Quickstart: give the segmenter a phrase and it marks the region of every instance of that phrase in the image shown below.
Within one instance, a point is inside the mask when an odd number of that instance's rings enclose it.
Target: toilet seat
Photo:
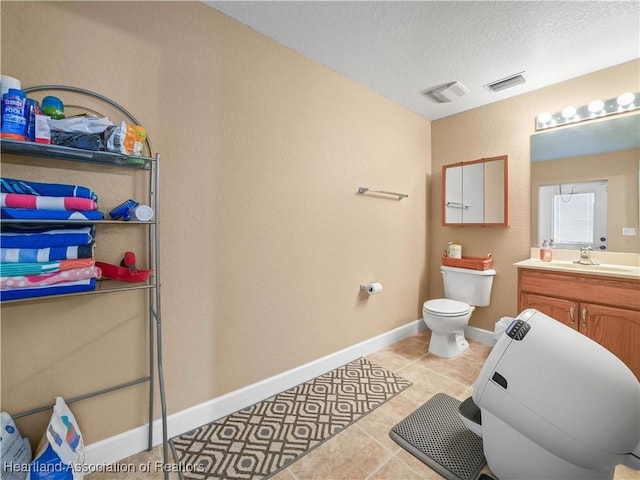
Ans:
[[[466,303],[449,299],[433,299],[424,303],[423,308],[423,312],[442,317],[451,317],[469,314],[473,307]]]

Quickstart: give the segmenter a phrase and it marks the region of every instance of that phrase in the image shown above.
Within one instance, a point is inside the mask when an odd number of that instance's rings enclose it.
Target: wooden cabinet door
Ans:
[[[533,308],[563,323],[571,328],[578,330],[578,318],[579,306],[578,302],[540,295],[521,293],[521,301],[522,309]]]
[[[580,331],[587,336],[606,348],[623,361],[634,373],[640,380],[640,311],[631,310],[593,304],[582,303],[580,314]]]

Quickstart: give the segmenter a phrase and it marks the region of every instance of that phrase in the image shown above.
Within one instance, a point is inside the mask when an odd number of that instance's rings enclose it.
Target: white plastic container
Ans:
[[[1,96],[8,92],[9,89],[16,89],[21,90],[21,84],[20,80],[16,79],[16,78],[5,75],[1,75],[0,81],[1,85]]]
[[[152,208],[146,205],[138,205],[130,210],[130,214],[133,219],[139,221],[150,221],[153,217],[154,213]]]
[[[458,244],[449,243],[448,248],[448,256],[451,258],[461,259],[462,257],[462,246]]]

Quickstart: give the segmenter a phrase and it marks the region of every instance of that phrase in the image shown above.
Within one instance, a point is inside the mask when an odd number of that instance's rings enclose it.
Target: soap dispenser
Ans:
[[[549,244],[546,239],[544,239],[542,245],[540,249],[540,260],[546,262],[550,262],[552,259],[552,250]]]

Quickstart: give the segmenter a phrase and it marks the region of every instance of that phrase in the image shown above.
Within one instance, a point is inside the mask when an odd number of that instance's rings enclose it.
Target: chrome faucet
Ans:
[[[584,265],[599,265],[598,262],[591,258],[590,254],[593,248],[589,245],[581,246],[580,252],[580,256],[579,260],[572,262],[574,263]]]

